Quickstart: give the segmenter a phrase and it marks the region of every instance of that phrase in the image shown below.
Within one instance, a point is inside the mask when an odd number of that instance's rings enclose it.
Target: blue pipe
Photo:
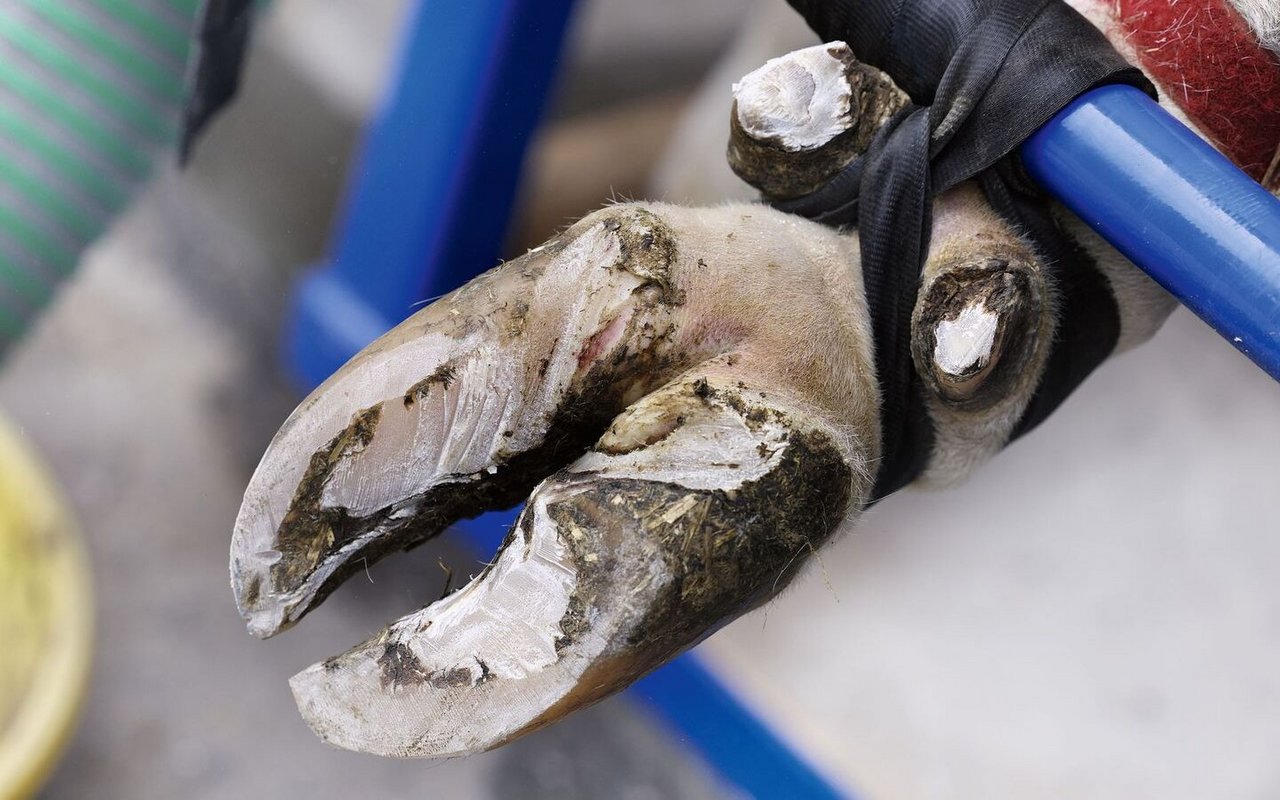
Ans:
[[[406,29],[395,83],[367,134],[328,261],[310,272],[297,289],[285,342],[287,361],[303,385],[318,384],[376,337],[409,316],[424,301],[446,293],[498,263],[526,149],[543,110],[555,73],[574,0],[420,0]]]
[[[1108,86],[1091,91],[1076,100],[1024,143],[1020,154],[1030,176],[1271,376],[1280,381],[1280,201],[1139,90],[1128,86]]]

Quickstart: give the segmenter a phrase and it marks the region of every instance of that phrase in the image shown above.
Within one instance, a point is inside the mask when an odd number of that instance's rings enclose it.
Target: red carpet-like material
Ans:
[[[1160,85],[1162,92],[1179,105],[1227,156],[1253,177],[1274,190],[1280,186],[1280,56],[1262,47],[1247,23],[1226,0],[1118,0],[1119,18],[1138,54],[1141,67]]]

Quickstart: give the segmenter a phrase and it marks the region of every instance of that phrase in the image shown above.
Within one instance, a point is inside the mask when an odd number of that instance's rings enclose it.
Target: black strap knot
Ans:
[[[930,245],[932,197],[975,177],[995,209],[1032,239],[1060,298],[1061,318],[1046,372],[1014,436],[1023,434],[1045,418],[1113,350],[1120,323],[1113,297],[1091,260],[1059,229],[1050,214],[1047,200],[1025,178],[1015,152],[1020,144],[1080,94],[1106,83],[1129,83],[1154,94],[1154,89],[1138,69],[1128,65],[1088,21],[1060,0],[788,0],[825,41],[844,40],[860,60],[884,71],[909,95],[913,103],[885,124],[866,152],[825,185],[804,197],[773,203],[777,208],[835,226],[857,224],[860,234],[862,267],[875,340],[876,365],[882,396],[882,459],[873,495],[876,500],[910,483],[926,466],[935,435],[924,402],[924,387],[911,361],[910,326],[921,270]]]

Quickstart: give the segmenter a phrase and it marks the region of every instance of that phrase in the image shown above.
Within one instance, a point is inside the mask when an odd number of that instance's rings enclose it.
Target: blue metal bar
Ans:
[[[1021,158],[1030,176],[1270,375],[1280,381],[1280,201],[1137,89],[1127,86],[1109,86],[1092,91],[1073,102],[1023,145]]]
[[[415,10],[400,51],[399,77],[367,134],[329,261],[308,275],[298,288],[285,344],[288,362],[306,386],[318,384],[370,341],[411,314],[416,303],[447,292],[498,263],[526,148],[544,108],[574,0],[422,0]]]
[[[807,800],[837,800],[853,796],[841,792],[810,764],[795,753],[752,713],[691,654],[686,653],[632,685],[626,695],[642,700],[700,753],[706,762],[716,767],[722,778],[754,798],[803,798]]]

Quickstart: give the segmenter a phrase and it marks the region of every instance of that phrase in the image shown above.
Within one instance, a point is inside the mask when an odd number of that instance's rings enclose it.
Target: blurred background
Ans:
[[[446,763],[396,762],[331,750],[312,735],[296,712],[285,680],[299,669],[365,638],[387,621],[440,595],[446,566],[465,574],[479,562],[447,541],[383,562],[342,588],[302,626],[264,644],[246,635],[227,584],[227,545],[242,491],[269,438],[300,398],[277,359],[288,290],[304,268],[323,260],[365,122],[375,113],[390,79],[410,0],[274,0],[259,19],[238,99],[210,128],[185,171],[163,157],[136,200],[83,257],[78,270],[0,366],[0,410],[48,464],[87,540],[94,584],[95,650],[84,714],[42,795],[49,798],[434,797],[719,797],[734,791],[641,706],[617,698],[491,754]],[[783,599],[731,626],[698,648],[720,677],[846,792],[866,797],[1277,797],[1280,782],[1280,539],[1277,535],[1280,392],[1268,378],[1181,309],[1152,344],[1107,364],[1055,417],[956,491],[902,494],[878,506],[824,553]],[[765,58],[810,41],[780,0],[581,0],[573,20],[550,108],[527,161],[507,252],[516,254],[612,196],[707,202],[750,195],[722,167],[729,83]]]

